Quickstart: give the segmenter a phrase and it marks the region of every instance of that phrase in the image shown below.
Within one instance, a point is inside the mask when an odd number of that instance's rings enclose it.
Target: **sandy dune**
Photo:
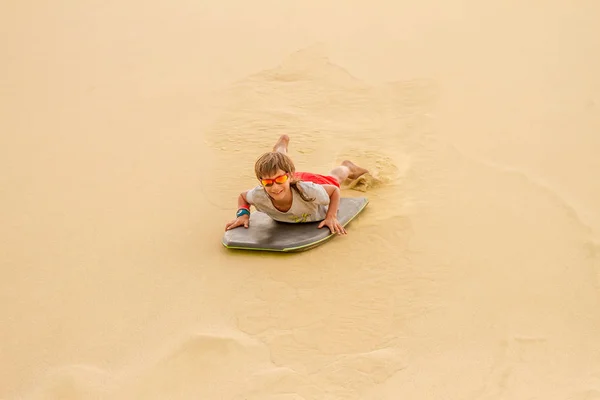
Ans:
[[[173,399],[545,399],[600,400],[600,38],[598,2],[554,0],[528,5],[514,1],[479,2],[329,1],[289,2],[227,0],[213,3],[193,2],[17,2],[1,5],[0,124],[0,400]],[[370,206],[348,228],[349,234],[303,254],[281,255],[227,251],[219,244],[225,225],[235,211],[238,192],[254,186],[253,163],[283,132],[291,136],[290,151],[299,169],[324,173],[342,159],[351,159],[371,170],[370,179],[345,185],[343,196],[369,196]]]

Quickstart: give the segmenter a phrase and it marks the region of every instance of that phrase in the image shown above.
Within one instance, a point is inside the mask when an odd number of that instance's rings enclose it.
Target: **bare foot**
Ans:
[[[287,154],[289,141],[290,140],[288,135],[282,134],[274,146],[273,149],[274,152],[280,152],[286,154]]]
[[[345,159],[342,163],[343,166],[345,166],[349,169],[349,173],[348,178],[351,179],[356,179],[361,176],[368,172],[368,170],[358,166],[350,161]]]

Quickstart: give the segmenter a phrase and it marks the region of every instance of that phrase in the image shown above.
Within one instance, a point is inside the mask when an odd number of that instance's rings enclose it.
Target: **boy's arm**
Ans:
[[[337,186],[324,184],[323,186],[330,198],[329,207],[324,220],[319,224],[318,228],[323,228],[321,227],[326,226],[330,229],[331,233],[337,233],[343,235],[347,233],[345,229],[337,220],[337,212],[339,208],[340,198],[341,197],[339,188]]]
[[[326,218],[337,217],[337,212],[339,207],[340,199],[340,192],[339,188],[333,185],[325,184],[321,186],[323,186],[330,198],[330,202],[328,208],[327,215],[326,213]]]
[[[235,228],[239,226],[243,226],[248,229],[249,225],[249,211],[250,207],[251,203],[247,199],[246,194],[247,196],[248,191],[240,193],[238,197],[238,212],[243,209],[248,211],[247,213],[237,214],[236,212],[236,219],[233,220],[227,223],[225,229],[227,230]]]
[[[238,210],[241,208],[250,209],[250,205],[251,205],[248,201],[246,197],[246,194],[249,192],[247,191],[240,193],[240,195],[238,198]]]

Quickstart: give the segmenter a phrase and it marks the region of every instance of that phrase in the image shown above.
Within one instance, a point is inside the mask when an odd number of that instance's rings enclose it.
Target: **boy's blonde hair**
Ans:
[[[316,199],[312,198],[308,198],[301,188],[296,184],[301,181],[294,176],[295,171],[295,167],[290,157],[283,153],[279,152],[267,152],[258,158],[255,164],[255,172],[256,176],[259,180],[264,177],[274,175],[279,169],[287,173],[291,174],[290,183],[290,187],[297,191],[301,198],[306,201],[312,201]]]
[[[295,171],[295,167],[290,157],[280,152],[267,152],[258,159],[255,164],[255,172],[258,179],[275,174],[277,170],[281,170],[287,173],[291,173],[293,175]]]

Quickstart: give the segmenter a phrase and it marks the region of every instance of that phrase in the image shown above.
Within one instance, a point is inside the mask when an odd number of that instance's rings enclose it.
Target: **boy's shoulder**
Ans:
[[[297,184],[299,186],[303,189],[316,189],[319,185],[316,184],[312,182],[306,181],[298,181]]]
[[[329,203],[329,195],[325,189],[322,185],[311,182],[301,181],[297,183],[299,187],[307,197],[312,198],[315,203],[325,205]]]
[[[322,192],[320,191],[326,192],[322,185],[307,181],[299,181],[297,184],[300,188],[306,192]]]

